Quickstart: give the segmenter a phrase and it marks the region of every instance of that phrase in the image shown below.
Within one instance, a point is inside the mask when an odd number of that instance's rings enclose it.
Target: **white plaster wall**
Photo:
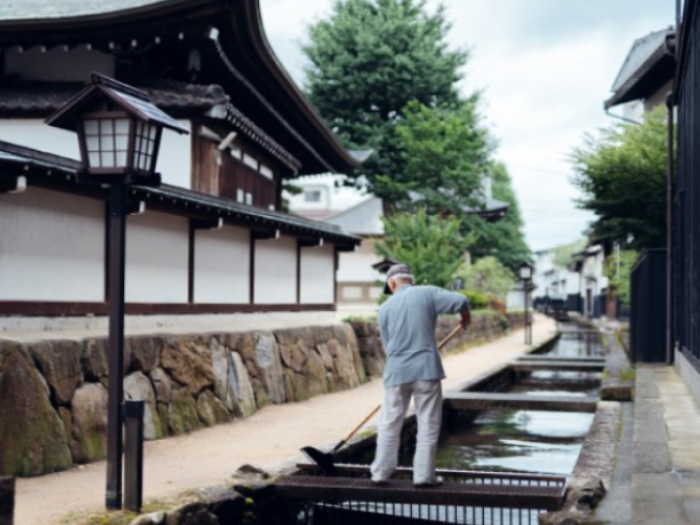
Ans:
[[[48,126],[40,119],[0,119],[0,140],[23,146],[74,159],[79,160],[80,156],[77,137],[75,133]],[[166,128],[163,132],[157,167],[162,176],[163,182],[168,184],[191,189],[191,135],[180,135]],[[180,119],[179,123],[191,130],[191,121]]]
[[[0,120],[0,140],[62,156],[78,160],[80,156],[77,137],[75,133],[48,126],[40,119],[4,119]]]
[[[356,252],[340,252],[339,259],[338,282],[366,282],[371,283],[384,280],[384,276],[371,266],[383,259],[374,253],[354,251]]]
[[[300,304],[333,304],[335,297],[334,289],[335,263],[335,245],[325,245],[321,247],[302,248],[301,255],[301,266],[300,277],[301,281],[300,296]]]
[[[188,287],[189,223],[187,218],[152,212],[147,212],[143,215],[129,217],[127,223],[126,262],[126,288],[125,293],[127,302],[152,303],[186,303],[188,299]]]
[[[167,129],[163,130],[161,143],[157,165],[157,171],[161,174],[163,183],[190,189],[192,188],[191,179],[191,151],[192,129],[191,122],[187,120],[177,121],[191,131],[189,135],[181,135],[171,130]]]
[[[194,299],[195,303],[220,304],[249,304],[250,286],[250,232],[245,229],[226,226],[220,230],[200,230],[195,233],[195,254]]]
[[[31,187],[25,193],[0,195],[0,300],[61,301],[99,302],[104,300],[104,253],[105,247],[104,202]]]
[[[25,80],[32,80],[66,82],[87,82],[92,72],[97,72],[113,78],[115,74],[115,62],[114,57],[82,46],[66,51],[61,46],[51,49],[47,49],[45,53],[37,46],[20,53],[18,47],[13,47],[7,50],[4,56],[5,75],[16,75]]]
[[[254,304],[292,304],[297,302],[297,243],[296,239],[284,236],[276,240],[262,240],[256,241],[255,256],[255,277]]]

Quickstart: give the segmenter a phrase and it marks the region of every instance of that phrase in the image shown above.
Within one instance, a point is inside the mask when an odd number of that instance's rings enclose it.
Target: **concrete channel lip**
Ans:
[[[443,399],[449,408],[461,410],[481,410],[493,408],[508,408],[524,410],[534,410],[595,413],[599,398],[597,397],[586,396],[584,397],[539,395],[535,396],[523,394],[493,393],[481,392],[451,392],[445,392]]]
[[[545,361],[539,360],[528,360],[520,360],[512,362],[509,366],[514,370],[520,372],[545,371],[563,371],[586,372],[602,372],[605,367],[605,363],[601,361],[591,362],[575,362],[560,360]]]

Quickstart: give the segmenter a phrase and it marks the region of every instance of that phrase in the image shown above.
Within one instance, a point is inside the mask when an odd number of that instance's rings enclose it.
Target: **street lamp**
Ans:
[[[518,273],[520,278],[523,283],[524,297],[525,321],[525,344],[527,345],[532,344],[532,325],[529,313],[529,289],[531,285],[531,281],[533,276],[533,266],[527,262],[523,262],[518,268]]]
[[[108,237],[109,255],[107,299],[109,303],[109,367],[106,504],[107,509],[120,509],[122,505],[122,455],[124,315],[125,261],[125,236],[127,209],[127,185],[160,186],[160,175],[155,171],[163,127],[184,134],[189,133],[186,128],[152,104],[146,93],[112,79],[93,73],[87,86],[45,121],[49,125],[77,133],[82,164],[77,174],[77,182],[97,184],[109,187],[109,230]]]

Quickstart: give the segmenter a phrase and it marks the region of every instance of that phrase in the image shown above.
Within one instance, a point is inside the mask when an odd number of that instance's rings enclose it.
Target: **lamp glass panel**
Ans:
[[[130,118],[106,118],[92,119],[88,118],[84,121],[85,139],[85,144],[88,156],[88,166],[96,168],[127,168],[128,158]]]

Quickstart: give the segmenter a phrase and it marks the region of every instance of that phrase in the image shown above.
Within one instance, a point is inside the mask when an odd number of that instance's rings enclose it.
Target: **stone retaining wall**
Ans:
[[[367,380],[354,333],[349,325],[224,334],[129,337],[125,343],[125,398],[146,400],[144,433],[147,440],[180,434],[247,416],[266,405],[305,400],[313,396],[355,387]],[[106,339],[44,341],[25,344],[0,341],[0,474],[24,476],[57,471],[105,457],[106,445],[108,367]]]
[[[134,336],[125,340],[125,398],[146,400],[144,438],[151,440],[185,433],[248,416],[268,404],[301,401],[317,395],[353,388],[368,380],[368,376],[380,376],[385,358],[375,323],[357,322],[330,326],[220,334]],[[29,476],[68,469],[74,465],[104,458],[106,454],[107,398],[108,377],[107,340],[102,337],[79,340],[55,340],[32,343],[0,342],[0,475]],[[495,315],[476,315],[472,330],[454,339],[451,348],[497,337],[505,333],[503,321]],[[455,319],[441,317],[437,332],[440,339],[454,327]],[[522,325],[522,315],[510,318],[510,325]]]

